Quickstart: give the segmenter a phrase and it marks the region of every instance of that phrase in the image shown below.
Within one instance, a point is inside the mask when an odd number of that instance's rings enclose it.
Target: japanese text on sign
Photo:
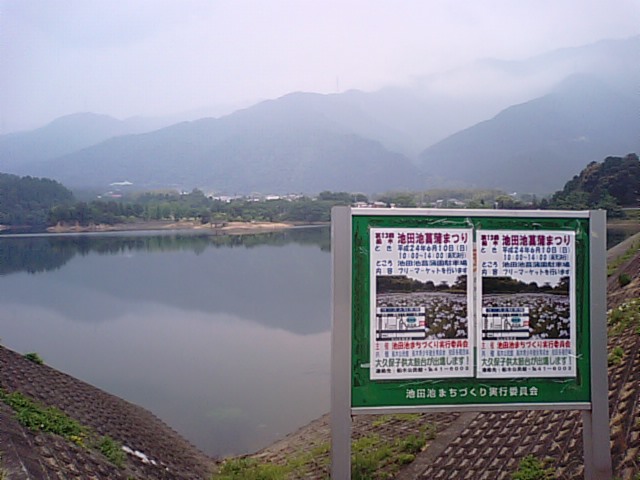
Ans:
[[[478,269],[476,283],[478,288],[476,337],[478,341],[476,365],[478,378],[539,377],[574,377],[576,373],[575,278],[575,233],[571,231],[491,231],[479,230],[477,246]]]
[[[469,276],[472,259],[472,231],[468,229],[450,229],[374,228],[370,230],[371,252],[371,371],[371,379],[469,377],[474,376],[473,355],[469,326],[472,293]]]

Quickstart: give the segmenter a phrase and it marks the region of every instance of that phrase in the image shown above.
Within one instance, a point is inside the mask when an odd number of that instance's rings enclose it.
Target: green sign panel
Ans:
[[[547,216],[509,216],[467,211],[410,215],[405,209],[398,214],[353,213],[351,229],[352,287],[351,408],[561,403],[573,404],[590,401],[589,217],[558,214]]]

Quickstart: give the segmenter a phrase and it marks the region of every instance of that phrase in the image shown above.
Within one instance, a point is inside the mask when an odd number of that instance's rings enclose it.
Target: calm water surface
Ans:
[[[255,451],[325,413],[329,408],[330,304],[330,274],[329,231],[325,228],[236,237],[179,234],[42,236],[0,239],[0,336],[2,344],[21,353],[38,352],[47,364],[150,410],[208,454],[217,455]]]

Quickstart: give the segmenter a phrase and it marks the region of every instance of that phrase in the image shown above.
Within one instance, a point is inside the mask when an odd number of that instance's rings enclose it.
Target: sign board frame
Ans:
[[[605,256],[606,215],[604,211],[549,211],[394,209],[335,207],[332,213],[333,302],[331,419],[332,435],[332,478],[349,478],[350,453],[350,417],[354,414],[413,412],[557,409],[582,411],[585,435],[585,468],[586,478],[610,478],[611,463],[608,442],[608,410],[607,406]],[[476,347],[480,329],[468,332],[469,348],[474,349],[472,375],[430,378],[428,374],[416,377],[396,370],[387,378],[371,374],[374,342],[375,294],[373,260],[384,266],[385,255],[373,253],[372,231],[379,236],[413,233],[458,233],[463,231],[472,233],[475,256],[484,255],[478,246],[482,232],[506,234],[564,233],[569,240],[573,280],[570,294],[575,332],[571,329],[573,368],[566,376],[544,374],[522,378],[517,373],[503,378],[478,378],[476,365],[480,358]],[[482,283],[484,278],[476,259],[467,264],[470,289],[476,298],[471,301],[467,329],[478,315],[476,306],[480,306],[477,283]],[[390,249],[393,255],[398,255],[397,241]],[[390,310],[382,306],[379,315],[388,315]]]

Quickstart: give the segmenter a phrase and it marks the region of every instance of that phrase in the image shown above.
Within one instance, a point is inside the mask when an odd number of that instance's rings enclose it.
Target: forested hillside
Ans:
[[[42,178],[26,177],[0,173],[0,225],[28,225],[32,226],[43,225],[47,223],[49,212],[52,207],[73,202],[74,198],[72,192],[56,181]]]
[[[610,216],[619,213],[621,207],[638,207],[640,200],[640,162],[637,154],[630,154],[623,157],[607,157],[602,163],[596,162],[591,162],[583,169],[581,173],[565,184],[564,188],[553,195],[549,203],[552,208],[570,208],[574,209],[603,208],[607,209]]]

